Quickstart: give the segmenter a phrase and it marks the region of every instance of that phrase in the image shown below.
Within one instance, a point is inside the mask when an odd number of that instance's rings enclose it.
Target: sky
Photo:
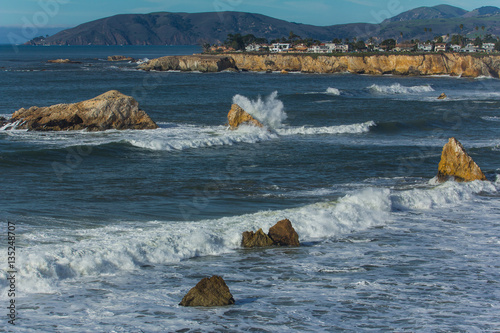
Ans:
[[[379,23],[385,19],[414,8],[422,6],[433,6],[441,4],[447,4],[470,10],[484,6],[500,6],[500,2],[496,0],[452,0],[448,1],[418,0],[312,0],[305,1],[293,0],[17,0],[11,1],[3,0],[0,9],[0,27],[22,27],[26,29],[33,27],[39,30],[57,27],[73,27],[86,22],[118,14],[147,13],[163,11],[170,12],[192,12],[235,11],[258,13],[293,22],[317,25],[328,25],[363,22],[370,23]]]

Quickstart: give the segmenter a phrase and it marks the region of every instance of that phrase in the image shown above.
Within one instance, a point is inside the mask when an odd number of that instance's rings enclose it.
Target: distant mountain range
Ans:
[[[163,12],[147,14],[130,14],[118,15],[88,22],[46,38],[36,38],[27,43],[34,45],[194,45],[206,42],[213,44],[223,42],[229,34],[252,34],[269,40],[289,36],[290,31],[303,38],[310,38],[326,41],[336,38],[344,39],[349,38],[368,39],[373,36],[379,40],[393,38],[399,41],[414,39],[427,40],[439,35],[456,34],[487,34],[500,35],[500,8],[488,6],[479,8],[469,12],[460,8],[447,5],[439,5],[434,7],[422,7],[410,10],[388,19],[379,24],[358,23],[327,26],[316,26],[289,22],[258,14],[238,12],[178,13]]]

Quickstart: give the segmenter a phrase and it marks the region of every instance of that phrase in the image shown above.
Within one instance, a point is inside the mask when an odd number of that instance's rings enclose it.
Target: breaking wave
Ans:
[[[387,86],[374,84],[368,87],[367,89],[374,93],[383,94],[414,94],[430,92],[436,91],[429,85],[424,85],[407,87],[397,83]]]
[[[282,127],[282,122],[286,120],[287,116],[284,110],[284,104],[277,98],[278,92],[276,91],[264,99],[259,96],[256,100],[251,100],[244,96],[238,94],[233,97],[233,103],[238,105],[255,118],[265,125],[275,129]]]

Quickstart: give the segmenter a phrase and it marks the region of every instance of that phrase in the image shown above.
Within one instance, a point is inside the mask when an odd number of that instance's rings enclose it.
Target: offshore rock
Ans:
[[[49,60],[46,62],[51,63],[66,63],[77,64],[81,64],[81,62],[77,61],[73,61],[69,59],[55,59],[53,60]]]
[[[107,60],[110,61],[130,61],[135,62],[135,60],[134,58],[121,55],[114,55],[112,56],[108,56]]]
[[[255,233],[252,231],[247,231],[243,233],[242,240],[242,247],[252,248],[253,247],[267,247],[273,245],[273,241],[269,236],[264,233],[262,229],[260,229]]]
[[[442,93],[438,98],[438,100],[443,100],[447,98],[447,95],[444,93]]]
[[[189,56],[167,56],[151,60],[143,64],[139,65],[139,69],[148,71],[152,70],[161,71],[168,71],[172,70],[177,71],[189,71],[212,72],[220,72],[231,68],[237,70],[234,60],[230,57],[226,56],[206,55],[191,55]]]
[[[452,137],[449,141],[443,148],[441,159],[438,168],[438,173],[437,177],[439,182],[443,182],[446,181],[452,177],[454,177],[456,181],[465,182],[477,180],[486,180],[486,177],[479,167],[466,152],[461,143],[456,139]]]
[[[18,122],[15,128],[42,131],[81,130],[86,129],[90,131],[99,131],[111,129],[155,129],[159,127],[156,124],[144,111],[139,109],[137,101],[133,98],[123,94],[115,90],[111,90],[92,99],[72,104],[59,104],[47,107],[38,107],[34,106],[28,109],[22,108],[14,113],[10,121],[11,123]]]
[[[222,277],[213,275],[211,278],[204,278],[185,295],[179,305],[184,306],[199,306],[203,307],[222,306],[233,305],[235,301],[227,285]]]
[[[253,125],[259,127],[264,127],[264,125],[254,118],[237,104],[233,104],[227,116],[229,125],[232,130],[237,129],[240,125],[244,124],[248,124]]]
[[[277,222],[277,224],[270,228],[268,235],[273,240],[274,244],[281,246],[300,246],[299,238],[297,233],[288,219]]]

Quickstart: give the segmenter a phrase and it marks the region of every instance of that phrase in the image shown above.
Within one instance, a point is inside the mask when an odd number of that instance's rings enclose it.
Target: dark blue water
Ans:
[[[499,327],[499,218],[500,81],[486,78],[416,77],[296,74],[139,72],[135,63],[105,61],[108,55],[120,54],[140,59],[199,52],[197,47],[21,47],[17,50],[0,46],[0,114],[7,118],[18,108],[84,101],[112,89],[134,97],[161,128],[153,131],[132,131],[40,133],[21,131],[0,131],[1,222],[15,221],[20,235],[20,324],[25,331],[172,331],[185,328],[236,331],[258,330],[281,331],[457,331],[492,330]],[[435,184],[434,180],[442,147],[452,136],[458,138],[489,178],[489,182]],[[183,294],[204,275],[224,274],[238,304],[231,309],[185,310],[176,306]],[[241,231],[269,227],[283,217],[290,217],[306,246],[300,249],[243,251],[238,247]],[[250,128],[229,131],[225,125],[233,99],[256,109],[254,114],[270,125],[268,130]],[[82,64],[48,64],[47,59],[69,58]],[[60,312],[49,310],[63,304],[70,307]],[[443,91],[450,97],[442,102],[436,99]],[[145,281],[138,290],[132,281]]]

